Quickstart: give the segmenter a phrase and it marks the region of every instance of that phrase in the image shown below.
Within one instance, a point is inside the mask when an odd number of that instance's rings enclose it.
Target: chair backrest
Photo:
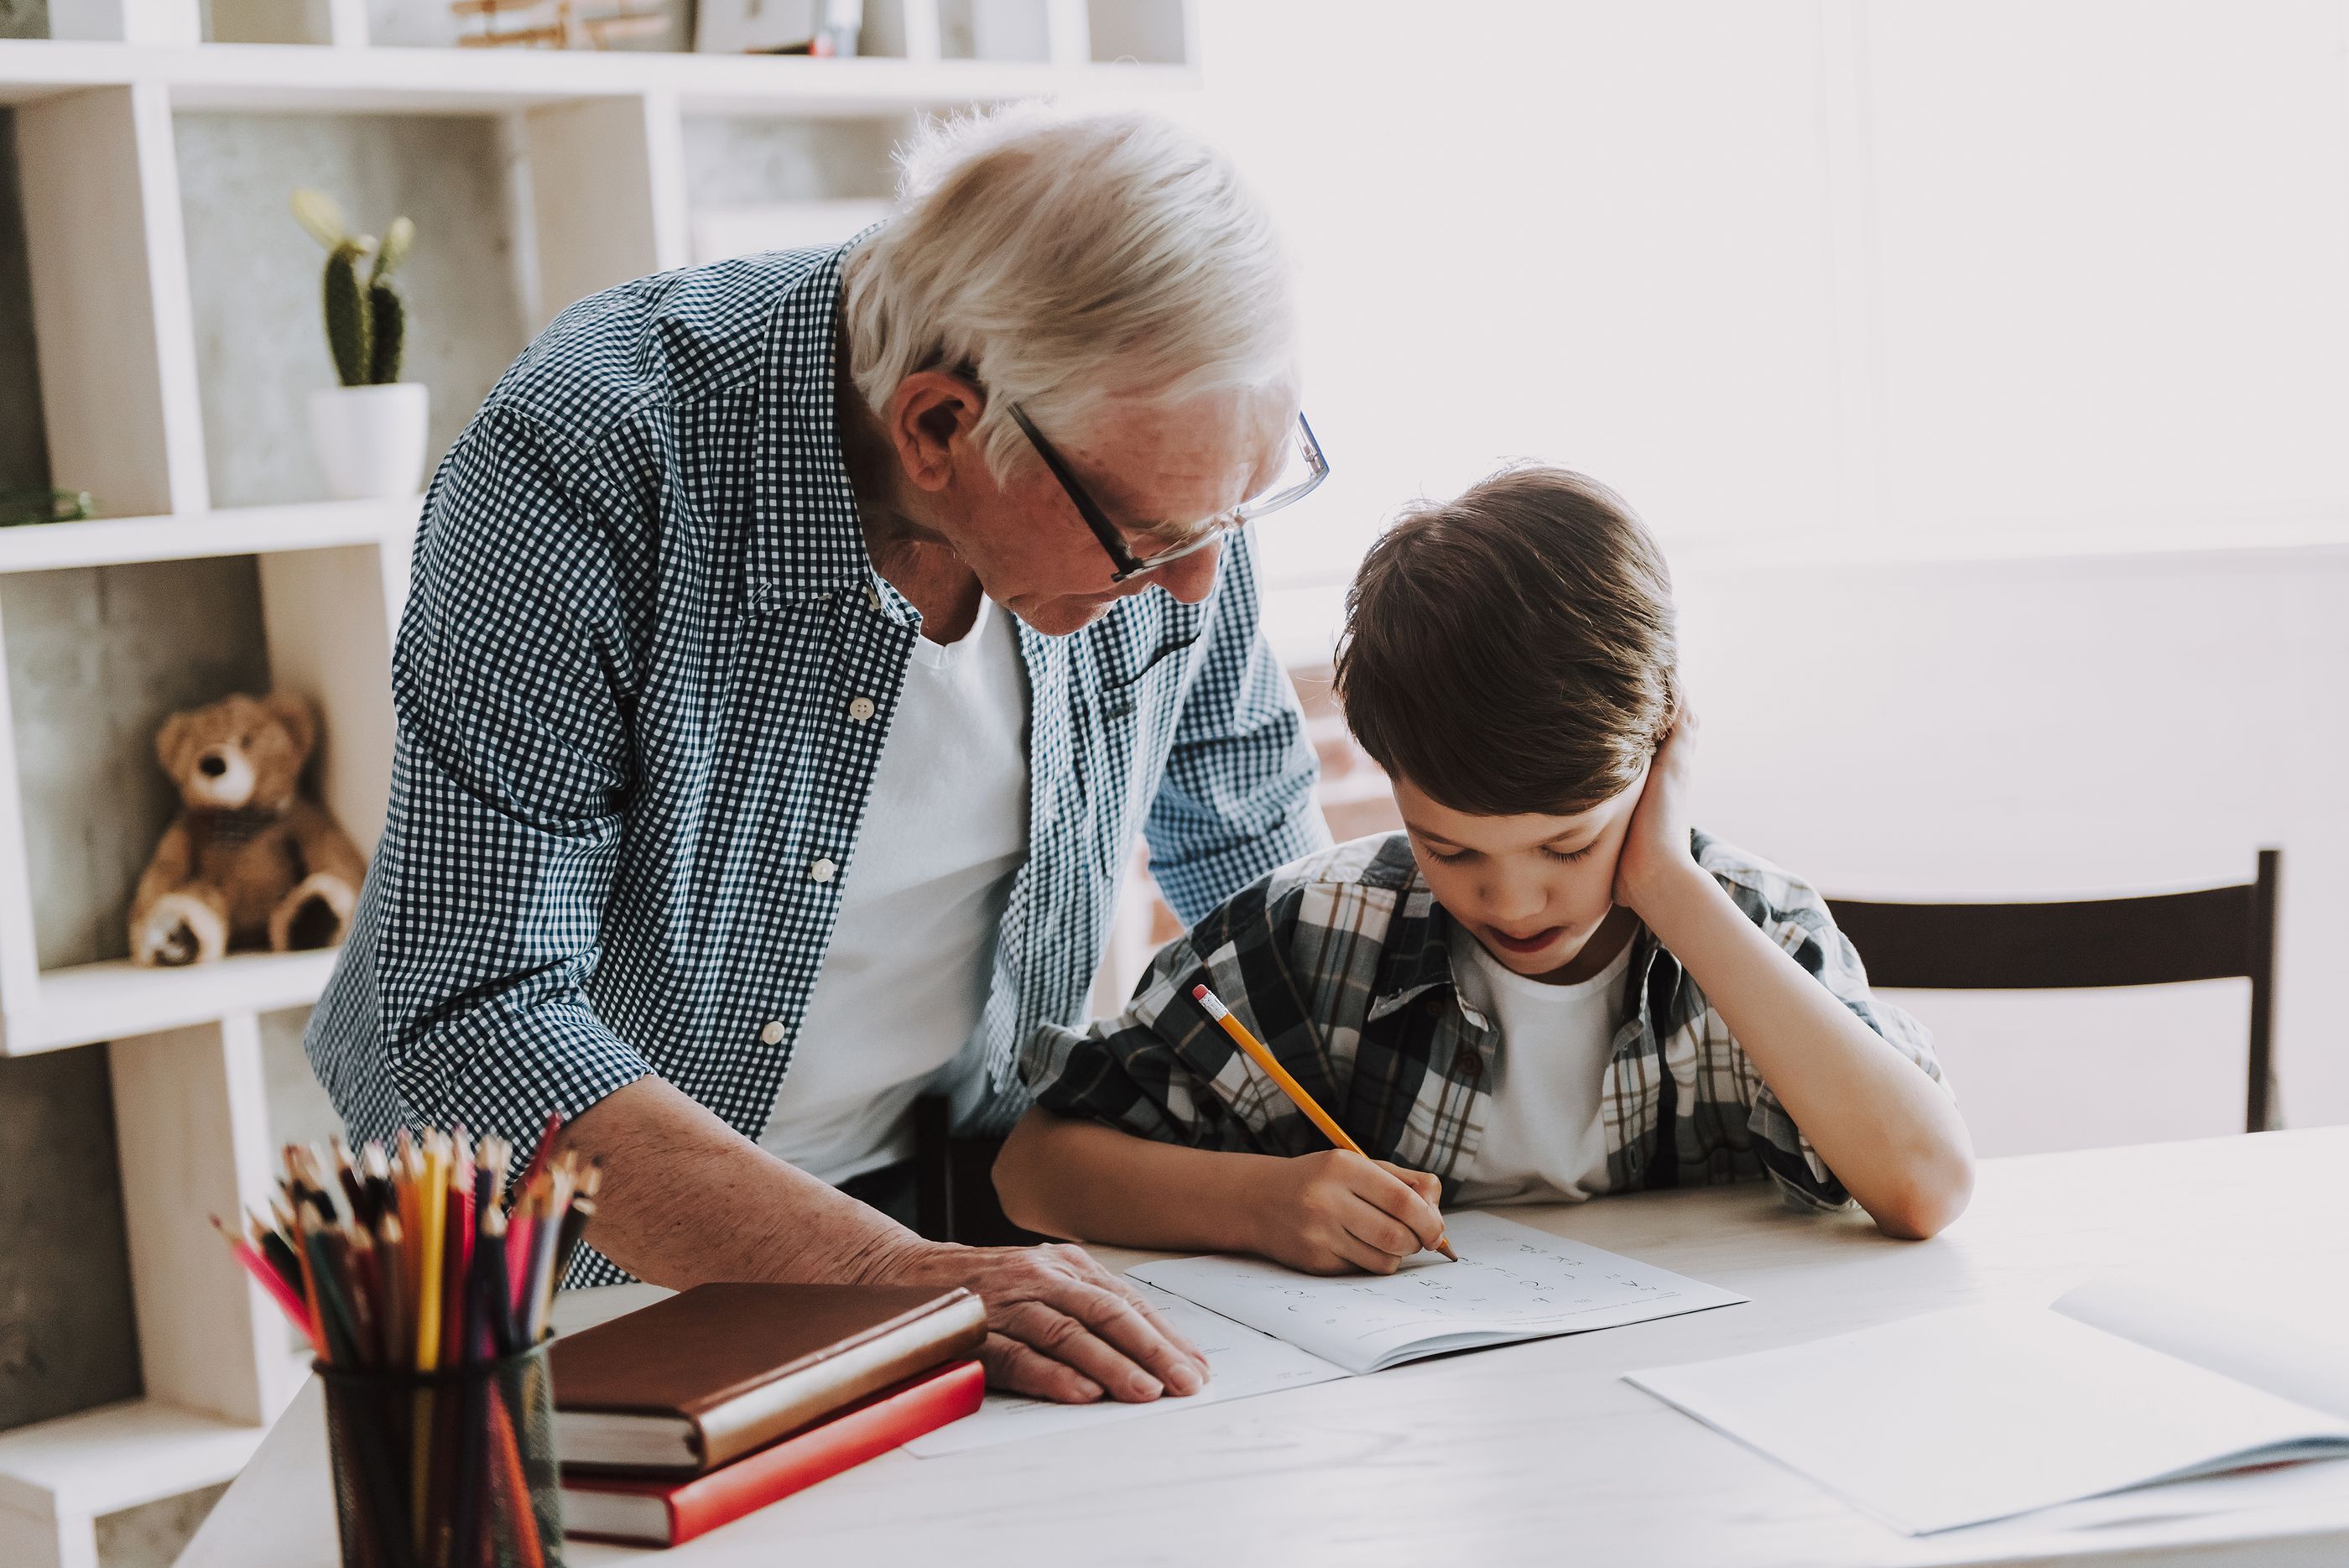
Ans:
[[[1051,1240],[1017,1227],[1004,1215],[992,1181],[992,1168],[1003,1144],[1002,1138],[955,1135],[951,1130],[950,1102],[944,1095],[926,1095],[917,1098],[913,1108],[915,1140],[916,1232],[930,1240],[973,1245],[1020,1245]]]
[[[2078,901],[1999,903],[1890,903],[1830,898],[1833,917],[1862,957],[1872,985],[1898,989],[1962,990],[2063,989],[2131,986],[2242,977],[2252,981],[2246,1116],[2247,1131],[2263,1131],[2275,1125],[2276,1090],[2271,1040],[2280,850],[2261,849],[2253,882],[2191,891]]]

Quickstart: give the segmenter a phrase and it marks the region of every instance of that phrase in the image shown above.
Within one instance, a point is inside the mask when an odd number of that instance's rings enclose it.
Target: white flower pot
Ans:
[[[412,496],[420,485],[427,444],[428,389],[423,383],[401,382],[380,385],[324,389],[310,393],[309,414],[314,450],[331,495],[339,500]]]

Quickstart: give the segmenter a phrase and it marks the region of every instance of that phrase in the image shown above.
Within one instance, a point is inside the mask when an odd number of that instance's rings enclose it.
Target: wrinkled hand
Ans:
[[[1073,1244],[981,1248],[926,1242],[881,1262],[864,1275],[871,1282],[966,1286],[984,1300],[989,1332],[981,1352],[990,1386],[1067,1403],[1090,1403],[1107,1397],[1133,1403],[1154,1400],[1165,1391],[1186,1396],[1204,1386],[1208,1370],[1205,1356],[1160,1316],[1129,1283]]]
[[[1339,1274],[1352,1271],[1385,1274],[1445,1234],[1437,1206],[1442,1188],[1436,1177],[1340,1149],[1265,1162],[1253,1204],[1257,1230],[1257,1251],[1296,1270],[1315,1274]]]
[[[1617,866],[1612,899],[1654,924],[1648,904],[1677,880],[1695,869],[1686,808],[1692,784],[1697,719],[1685,705],[1650,763]]]

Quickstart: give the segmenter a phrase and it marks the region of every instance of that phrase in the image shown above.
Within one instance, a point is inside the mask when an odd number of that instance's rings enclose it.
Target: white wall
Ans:
[[[2349,1057],[2325,1004],[2349,836],[2338,787],[2349,750],[2340,703],[2349,511],[2349,14],[2344,0],[2064,0],[1936,5],[1748,0],[1719,4],[1285,4],[1198,0],[1207,90],[1189,112],[1239,157],[1278,210],[1298,257],[1308,323],[1308,404],[1336,467],[1323,495],[1262,530],[1276,632],[1292,654],[1326,646],[1338,582],[1400,499],[1453,491],[1514,454],[1570,462],[1620,487],[1664,535],[1682,583],[1689,674],[1706,722],[1705,818],[1837,890],[2031,894],[2245,878],[2261,843],[2286,849],[2280,1037],[2286,1116],[2295,1124],[2349,1120]],[[2038,1147],[2224,1130],[2240,1116],[2241,984],[2121,996],[1928,999],[1986,1148]]]

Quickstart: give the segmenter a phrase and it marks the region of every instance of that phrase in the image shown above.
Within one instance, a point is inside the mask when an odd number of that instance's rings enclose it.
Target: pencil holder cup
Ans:
[[[562,1568],[563,1539],[550,1375],[543,1344],[525,1352],[437,1374],[316,1367],[324,1386],[343,1568]]]

